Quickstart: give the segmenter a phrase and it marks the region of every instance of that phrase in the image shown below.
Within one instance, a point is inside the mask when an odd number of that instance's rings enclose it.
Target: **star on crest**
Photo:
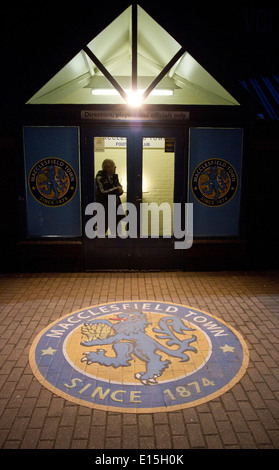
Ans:
[[[46,355],[50,355],[53,356],[53,355],[57,350],[54,349],[50,347],[47,349],[41,350],[42,352],[42,356]]]
[[[225,346],[220,347],[220,349],[222,349],[224,353],[229,352],[233,352],[234,354],[234,349],[235,349],[234,347],[230,347],[230,346],[226,344]]]

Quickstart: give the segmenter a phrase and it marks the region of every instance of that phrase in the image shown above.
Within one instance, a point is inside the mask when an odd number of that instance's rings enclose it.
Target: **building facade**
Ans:
[[[19,238],[16,249],[18,264],[22,269],[43,270],[154,269],[218,269],[243,267],[253,256],[249,239],[253,225],[249,208],[249,188],[256,186],[250,179],[251,150],[257,131],[251,128],[251,114],[241,96],[233,96],[165,30],[141,7],[133,4],[122,13],[76,55],[26,103],[21,122],[22,149],[19,170]],[[104,236],[97,236],[98,226],[96,210],[96,175],[105,159],[114,160],[123,193],[120,198],[123,205],[122,222],[114,222]],[[149,214],[144,219],[142,210],[148,206]],[[157,224],[156,231],[152,231],[152,216]]]

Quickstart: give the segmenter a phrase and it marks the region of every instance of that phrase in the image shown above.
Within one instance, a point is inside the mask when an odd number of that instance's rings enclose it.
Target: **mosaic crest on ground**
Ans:
[[[93,306],[68,314],[49,325],[37,336],[30,350],[30,364],[35,376],[43,385],[54,393],[68,400],[84,406],[106,410],[135,413],[171,411],[199,405],[219,396],[227,391],[240,380],[247,368],[249,360],[248,348],[244,340],[238,332],[228,324],[215,316],[188,306],[157,301],[124,301]]]

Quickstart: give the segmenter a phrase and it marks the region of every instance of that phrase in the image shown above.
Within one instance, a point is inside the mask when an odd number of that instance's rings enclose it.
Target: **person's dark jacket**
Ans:
[[[108,199],[108,195],[116,195],[116,206],[118,206],[122,203],[119,196],[123,193],[117,188],[120,186],[118,175],[116,174],[112,175],[110,178],[105,170],[99,170],[96,176],[95,184],[96,201],[104,205],[107,205]]]

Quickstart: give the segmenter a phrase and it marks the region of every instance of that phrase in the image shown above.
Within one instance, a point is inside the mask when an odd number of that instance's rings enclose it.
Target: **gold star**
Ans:
[[[226,344],[225,346],[219,348],[222,349],[224,353],[229,352],[234,352],[235,347],[234,349],[234,347],[231,347]]]
[[[47,355],[52,355],[58,350],[55,350],[50,347],[48,349],[42,350],[41,350],[42,352],[42,356]]]

